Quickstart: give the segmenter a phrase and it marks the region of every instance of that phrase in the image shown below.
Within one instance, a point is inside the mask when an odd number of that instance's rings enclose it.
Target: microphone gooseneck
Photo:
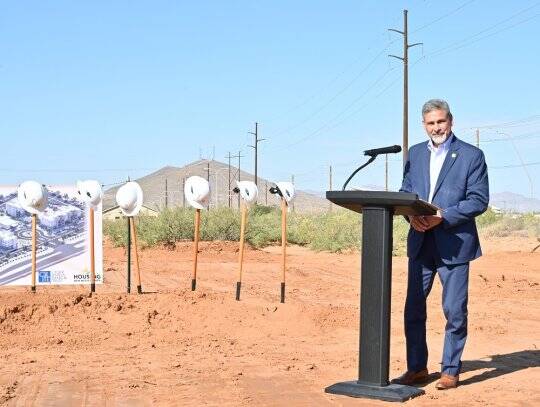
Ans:
[[[369,160],[364,164],[355,170],[349,177],[346,181],[343,186],[342,191],[345,191],[346,188],[351,179],[362,169],[368,165],[376,159],[376,155],[372,156],[371,156]]]

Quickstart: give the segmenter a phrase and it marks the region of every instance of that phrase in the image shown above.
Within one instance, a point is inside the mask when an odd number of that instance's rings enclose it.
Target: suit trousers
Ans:
[[[461,359],[467,336],[467,314],[469,262],[463,264],[451,265],[444,264],[438,253],[432,230],[425,233],[425,234],[422,247],[418,256],[413,259],[409,259],[408,280],[408,285],[404,316],[407,347],[407,366],[409,371],[418,371],[427,367],[428,351],[426,340],[426,322],[427,318],[426,305],[426,300],[432,287],[435,275],[438,274],[443,288],[442,297],[442,304],[446,322],[441,372],[452,375],[457,375],[461,368]]]

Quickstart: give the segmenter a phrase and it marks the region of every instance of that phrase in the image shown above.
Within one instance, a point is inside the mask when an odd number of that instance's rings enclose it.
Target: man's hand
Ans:
[[[442,215],[439,209],[436,215],[424,216],[409,216],[410,224],[416,231],[421,232],[425,232],[431,229],[436,226],[442,222]]]
[[[414,229],[419,232],[425,232],[426,228],[427,228],[428,224],[424,219],[424,216],[409,216],[410,223],[413,228]]]

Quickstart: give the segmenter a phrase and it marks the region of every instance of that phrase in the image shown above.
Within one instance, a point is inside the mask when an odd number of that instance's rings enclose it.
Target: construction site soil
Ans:
[[[334,254],[297,247],[288,248],[287,293],[285,305],[279,302],[281,248],[248,249],[245,255],[241,302],[235,300],[238,244],[223,242],[200,243],[197,291],[191,292],[192,247],[188,241],[173,248],[144,249],[140,253],[143,295],[126,293],[126,250],[105,244],[104,283],[90,296],[88,286],[38,287],[37,293],[31,294],[27,287],[3,287],[0,296],[0,404],[12,406],[147,406],[159,405],[272,406],[350,406],[381,405],[385,402],[324,394],[324,388],[338,381],[353,380],[358,376],[358,350],[360,263],[359,253]],[[437,280],[428,301],[428,333],[430,382],[424,386],[426,394],[406,403],[411,406],[454,405],[540,405],[540,250],[531,253],[537,242],[524,236],[483,240],[484,256],[471,264],[469,306],[469,334],[459,388],[442,392],[435,389],[443,341],[445,323],[441,307],[441,286]],[[390,376],[395,377],[405,370],[405,344],[402,321],[406,286],[406,257],[393,257]]]

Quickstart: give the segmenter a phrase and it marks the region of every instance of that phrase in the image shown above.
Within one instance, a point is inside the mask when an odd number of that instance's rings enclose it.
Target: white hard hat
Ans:
[[[23,209],[32,214],[37,214],[44,211],[47,205],[48,199],[48,192],[46,188],[41,184],[35,181],[25,181],[19,186],[18,191],[18,199],[19,203]]]
[[[77,190],[78,194],[83,201],[89,204],[93,208],[97,207],[100,203],[102,199],[102,190],[101,185],[98,181],[92,180],[88,180],[84,181],[77,181]]]
[[[278,182],[276,183],[277,193],[278,193],[284,198],[287,203],[291,202],[293,200],[295,193],[295,189],[294,185],[290,182]]]
[[[236,181],[237,186],[234,190],[234,192],[239,193],[242,199],[249,205],[257,201],[258,191],[258,187],[254,182],[250,181]]]
[[[209,199],[210,195],[210,187],[209,182],[205,179],[201,177],[197,176],[191,176],[186,180],[184,188],[184,194],[189,204],[193,207],[197,209],[204,209]]]
[[[119,188],[116,194],[116,201],[124,215],[129,217],[136,216],[139,212],[142,206],[143,202],[143,192],[139,184],[135,182],[131,181],[123,185]]]

